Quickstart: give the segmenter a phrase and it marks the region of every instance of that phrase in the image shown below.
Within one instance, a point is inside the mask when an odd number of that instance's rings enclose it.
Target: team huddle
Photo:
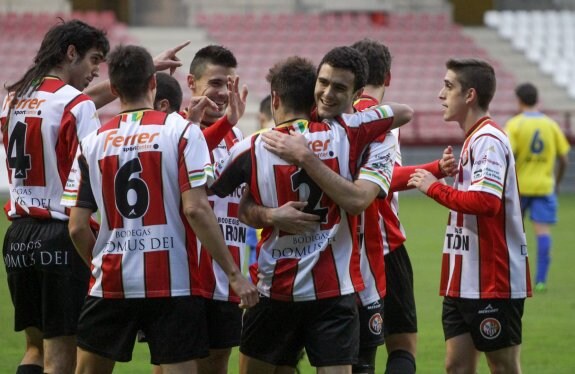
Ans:
[[[529,266],[512,149],[504,131],[489,117],[488,108],[495,91],[495,72],[487,62],[475,59],[449,59],[440,95],[445,120],[458,122],[466,137],[458,162],[448,146],[439,159],[423,165],[405,166],[401,164],[400,127],[409,123],[414,111],[407,105],[382,101],[390,80],[391,55],[385,44],[369,39],[330,50],[317,66],[300,55],[281,60],[269,69],[270,109],[275,128],[245,137],[236,126],[245,111],[247,90],[240,86],[235,55],[223,46],[212,45],[199,49],[191,63],[187,82],[192,94],[191,102],[183,109],[181,88],[174,78],[158,71],[181,66],[176,54],[186,43],[153,58],[143,47],[128,45],[111,49],[103,32],[75,19],[55,26],[46,34],[32,66],[19,80],[8,85],[0,116],[10,185],[10,199],[5,208],[11,224],[5,235],[3,253],[15,314],[15,329],[26,333],[26,353],[16,373],[112,373],[116,361],[130,361],[136,340],[148,343],[154,373],[226,373],[232,347],[240,346],[239,373],[294,373],[304,351],[319,373],[375,373],[376,348],[385,342],[388,355],[385,373],[415,373],[417,323],[413,287],[413,274],[399,217],[398,192],[414,187],[450,209],[443,251],[441,281],[447,372],[475,372],[480,351],[485,353],[491,372],[519,373],[524,298],[531,296]],[[263,228],[248,279],[242,272],[248,228]],[[100,125],[97,109],[119,98],[122,112]],[[109,62],[109,80],[88,88],[103,61]],[[445,185],[443,177],[455,177],[454,186]]]

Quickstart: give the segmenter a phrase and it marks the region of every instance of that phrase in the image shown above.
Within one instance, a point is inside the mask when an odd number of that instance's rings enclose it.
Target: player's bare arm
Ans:
[[[230,285],[234,291],[241,299],[240,307],[247,308],[254,306],[259,300],[256,287],[243,276],[240,270],[234,261],[226,245],[215,216],[211,207],[208,201],[204,185],[186,191],[182,193],[182,203],[183,211],[190,225],[200,240],[206,247],[212,257],[220,266],[229,278]]]
[[[291,201],[277,208],[271,208],[258,205],[254,202],[253,198],[250,192],[246,189],[240,202],[238,214],[240,221],[253,227],[260,228],[274,226],[283,231],[293,234],[302,234],[314,231],[317,227],[320,217],[317,215],[306,213],[302,211],[307,205],[307,202]]]
[[[71,239],[78,253],[87,266],[90,266],[92,256],[92,252],[96,239],[89,223],[92,212],[92,209],[77,207],[73,207],[70,212],[70,216],[68,226]]]
[[[412,119],[414,111],[409,105],[389,102],[381,105],[388,105],[392,110],[394,115],[392,125],[391,127],[392,129],[400,127],[408,123]]]

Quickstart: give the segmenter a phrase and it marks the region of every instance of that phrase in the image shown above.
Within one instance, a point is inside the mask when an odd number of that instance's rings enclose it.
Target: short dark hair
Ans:
[[[369,72],[366,84],[377,86],[382,86],[390,72],[392,59],[391,53],[386,45],[378,41],[369,38],[365,38],[354,43],[352,47],[360,52],[367,60]]]
[[[171,112],[176,112],[180,110],[182,104],[183,96],[182,90],[180,84],[175,78],[170,75],[166,73],[158,72],[156,75],[157,88],[156,89],[156,95],[154,103],[166,99],[169,103],[169,107]]]
[[[120,45],[111,52],[108,58],[110,84],[117,90],[120,97],[128,101],[133,101],[142,98],[146,93],[149,80],[155,73],[155,69],[152,57],[148,51],[144,48],[139,46],[131,45],[124,46]]]
[[[189,72],[197,79],[200,79],[208,63],[211,64],[221,66],[228,68],[237,68],[237,61],[233,53],[228,49],[219,45],[209,45],[197,51],[191,63]]]
[[[315,82],[317,78],[316,68],[310,60],[297,56],[292,56],[275,64],[269,71],[266,77],[271,86],[271,90],[276,92],[280,98],[284,106],[289,110],[300,112],[310,113],[314,103],[314,92]]]
[[[263,114],[268,120],[272,120],[271,103],[271,95],[267,95],[264,99],[262,99],[260,103],[259,112]]]
[[[495,73],[493,67],[487,62],[483,60],[470,58],[468,59],[449,59],[446,63],[447,69],[453,71],[457,74],[457,78],[462,87],[463,91],[473,88],[476,90],[479,107],[484,110],[488,110],[491,101],[495,93],[496,83]]]
[[[95,48],[101,52],[104,56],[109,52],[110,47],[104,31],[95,28],[81,21],[77,20],[64,21],[60,20],[61,22],[50,29],[45,35],[38,51],[34,59],[34,64],[19,80],[12,84],[4,87],[9,91],[15,91],[15,97],[20,96],[33,86],[37,87],[39,80],[43,77],[51,70],[61,64],[65,60],[69,46],[73,44],[79,57],[82,59],[91,48]]]
[[[515,93],[518,99],[525,105],[530,106],[534,106],[538,101],[538,90],[533,84],[529,83],[524,83],[517,86],[515,90]]]
[[[335,47],[326,54],[321,61],[318,67],[318,72],[324,64],[327,64],[334,68],[337,68],[347,70],[354,74],[354,91],[364,87],[367,82],[367,77],[369,73],[369,67],[366,58],[357,50],[348,46],[341,46],[339,47]]]

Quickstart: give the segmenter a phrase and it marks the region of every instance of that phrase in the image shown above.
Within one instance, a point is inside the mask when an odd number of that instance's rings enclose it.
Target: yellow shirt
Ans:
[[[556,122],[540,112],[525,112],[510,119],[507,123],[505,128],[508,134],[516,160],[517,177],[519,182],[519,188],[521,195],[530,196],[543,196],[553,194],[555,186],[555,177],[554,173],[556,157],[567,154],[570,148],[569,143]]]

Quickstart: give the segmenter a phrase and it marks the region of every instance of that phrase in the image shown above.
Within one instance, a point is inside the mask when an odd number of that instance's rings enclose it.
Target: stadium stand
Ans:
[[[551,76],[556,84],[566,89],[570,97],[575,98],[575,12],[567,10],[557,11],[553,10],[545,11],[537,10],[533,11],[487,11],[484,17],[486,26],[496,29],[501,36],[510,41],[517,50],[522,51],[529,60],[537,64],[542,72]]]
[[[495,66],[498,80],[496,97],[492,103],[491,115],[502,124],[517,110],[513,91],[515,84],[535,77],[524,65],[549,73],[548,84],[534,82],[545,93],[542,97],[544,109],[560,123],[573,143],[575,132],[571,129],[573,101],[566,92],[575,95],[573,60],[573,21],[565,10],[552,12],[559,21],[547,29],[569,29],[569,18],[572,31],[554,31],[537,38],[530,36],[530,27],[510,27],[515,21],[507,22],[510,11],[488,11],[485,16],[486,27],[465,28],[454,23],[445,0],[423,0],[416,2],[396,0],[378,0],[381,11],[329,9],[330,2],[323,0],[299,0],[275,2],[273,6],[266,0],[247,0],[239,2],[228,0],[181,0],[189,9],[188,27],[129,27],[117,21],[112,12],[72,12],[68,0],[44,0],[49,6],[40,6],[40,0],[22,0],[18,2],[0,0],[0,50],[4,63],[0,78],[1,85],[20,75],[33,57],[44,32],[61,17],[65,19],[77,17],[107,30],[112,46],[124,42],[133,42],[144,45],[155,55],[167,47],[189,39],[193,43],[179,54],[185,65],[175,74],[183,88],[185,105],[189,99],[189,91],[186,87],[187,68],[195,51],[208,43],[220,43],[232,49],[239,61],[239,74],[250,90],[247,111],[239,126],[248,134],[256,128],[257,102],[268,93],[268,85],[264,78],[269,67],[281,58],[294,54],[307,56],[317,63],[327,50],[336,45],[350,44],[364,37],[379,39],[389,45],[393,56],[392,81],[387,99],[410,104],[417,110],[412,124],[402,132],[402,143],[407,146],[455,144],[461,141],[462,135],[456,124],[444,124],[437,95],[441,87],[445,60],[449,57],[478,57],[487,59]],[[546,48],[538,65],[531,64],[519,47],[529,49]],[[99,110],[104,122],[119,109],[116,103]],[[564,99],[554,95],[553,79],[570,84],[562,88]],[[547,21],[549,16],[544,11],[524,12],[519,17],[524,25],[533,12]],[[503,40],[499,27],[508,35],[515,30],[521,35],[512,45],[510,36]],[[102,64],[100,79],[107,77],[107,66]],[[369,7],[373,0],[359,0],[362,7]],[[569,57],[568,62],[557,62],[557,56]],[[503,53],[502,44],[508,45],[510,53]],[[484,35],[491,35],[483,41]]]
[[[216,14],[199,14],[196,19],[197,25],[205,28],[209,37],[215,41],[231,48],[240,62],[238,71],[256,98],[267,95],[268,86],[265,77],[268,68],[281,58],[294,54],[303,55],[318,63],[325,52],[335,45],[348,45],[365,37],[382,40],[389,46],[393,56],[392,81],[388,100],[409,103],[418,113],[413,123],[401,133],[403,143],[434,144],[461,140],[461,134],[457,126],[446,126],[442,119],[437,95],[441,87],[447,56],[474,56],[490,60],[489,56],[461,31],[461,27],[452,23],[447,13],[422,13],[408,12],[377,20],[369,12],[339,12],[334,13],[265,13],[245,15],[224,13]],[[491,61],[497,70],[499,92],[495,101],[498,110],[508,111],[516,109],[513,96],[514,78],[495,61]]]

